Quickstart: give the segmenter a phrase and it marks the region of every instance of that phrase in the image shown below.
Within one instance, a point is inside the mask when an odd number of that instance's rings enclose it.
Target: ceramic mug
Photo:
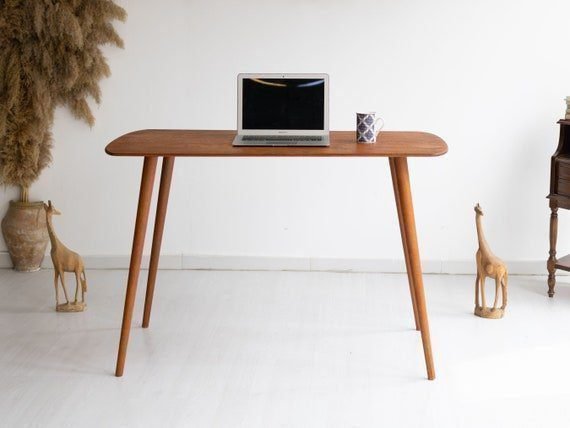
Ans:
[[[375,143],[378,134],[384,125],[383,119],[377,116],[376,112],[369,112],[365,113],[356,113],[356,135],[358,143]]]

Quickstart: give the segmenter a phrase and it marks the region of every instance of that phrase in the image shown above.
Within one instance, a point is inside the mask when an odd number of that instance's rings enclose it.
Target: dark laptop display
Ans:
[[[244,78],[242,92],[243,100],[242,128],[253,130],[324,130],[324,112],[323,107],[325,100],[325,88],[324,79],[287,78],[273,79],[262,79]]]

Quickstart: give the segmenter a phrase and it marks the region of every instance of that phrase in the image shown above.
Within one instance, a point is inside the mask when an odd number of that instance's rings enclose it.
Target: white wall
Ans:
[[[83,255],[122,255],[130,251],[141,164],[139,159],[112,158],[104,154],[104,146],[118,135],[141,128],[235,129],[237,72],[329,72],[331,81],[330,108],[332,130],[354,129],[354,111],[372,109],[382,113],[389,130],[426,130],[442,136],[449,144],[449,154],[438,159],[412,159],[410,163],[421,250],[426,261],[472,260],[476,246],[473,205],[479,201],[486,211],[485,224],[489,240],[497,254],[511,261],[543,260],[547,257],[549,159],[559,140],[556,121],[564,115],[564,97],[570,94],[570,59],[568,55],[570,2],[566,0],[460,2],[449,0],[362,1],[320,0],[265,1],[171,0],[167,2],[122,0],[129,14],[128,22],[116,25],[127,49],[106,48],[113,75],[102,83],[103,103],[95,112],[97,122],[92,130],[63,111],[56,113],[54,162],[31,190],[34,199],[51,199],[64,215],[54,221],[62,240]],[[177,159],[163,249],[164,254],[205,254],[402,259],[387,161],[378,159]],[[559,244],[561,252],[570,247],[570,222],[562,211]],[[0,216],[17,192],[8,188],[0,194]]]

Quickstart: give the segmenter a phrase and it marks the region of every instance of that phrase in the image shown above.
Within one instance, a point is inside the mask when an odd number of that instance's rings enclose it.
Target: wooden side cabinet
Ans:
[[[551,167],[550,192],[548,196],[551,211],[550,220],[550,244],[549,257],[547,262],[548,278],[548,296],[553,298],[556,279],[555,274],[557,269],[570,271],[570,254],[559,259],[556,258],[556,250],[558,222],[558,208],[566,209],[570,209],[570,120],[561,120],[557,123],[560,125],[560,137],[558,146],[555,152],[551,158]]]

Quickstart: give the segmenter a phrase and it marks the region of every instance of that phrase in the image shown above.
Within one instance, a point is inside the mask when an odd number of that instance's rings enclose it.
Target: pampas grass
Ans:
[[[90,96],[98,104],[101,100],[100,80],[110,75],[110,69],[101,51],[101,45],[109,44],[123,48],[123,42],[112,26],[112,20],[126,20],[126,11],[110,0],[0,0],[0,184],[15,185],[22,189],[22,200],[27,201],[28,188],[38,177],[43,169],[50,164],[52,141],[51,129],[55,106],[62,105],[68,107],[74,116],[92,126],[95,120],[87,100]]]

